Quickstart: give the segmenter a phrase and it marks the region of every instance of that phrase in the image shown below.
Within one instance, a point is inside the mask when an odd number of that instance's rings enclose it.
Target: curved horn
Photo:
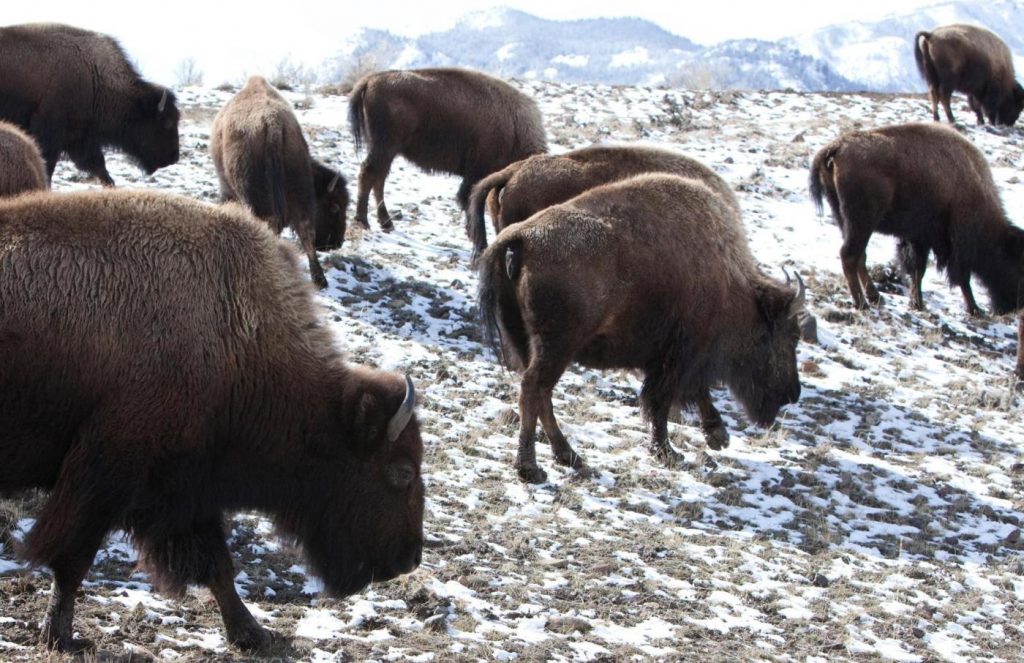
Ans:
[[[406,427],[413,416],[413,412],[415,405],[415,393],[413,384],[411,379],[406,374],[406,390],[405,397],[402,403],[387,425],[387,437],[390,442],[394,442]]]
[[[168,93],[166,89],[164,89],[161,99],[158,105],[158,113],[163,113],[166,106],[167,99]]]
[[[329,192],[333,192],[340,178],[340,174],[335,174],[331,180],[328,186],[327,191]]]
[[[791,277],[785,267],[784,266],[781,268],[786,278],[786,283],[787,287],[790,286],[792,280]]]
[[[790,305],[790,316],[796,316],[804,309],[806,301],[806,290],[803,282],[798,272],[795,274],[798,286],[796,294]]]

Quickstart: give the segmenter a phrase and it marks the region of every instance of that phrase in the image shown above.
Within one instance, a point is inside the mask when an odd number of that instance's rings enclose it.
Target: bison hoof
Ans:
[[[569,449],[568,451],[562,452],[555,454],[555,459],[558,464],[578,470],[585,468],[585,463],[582,458],[573,450]]]
[[[535,465],[521,465],[517,466],[517,471],[520,479],[528,483],[538,484],[547,482],[547,476],[546,472],[534,464]]]
[[[269,630],[255,624],[242,628],[237,628],[228,633],[228,639],[231,644],[243,650],[253,652],[261,650],[267,647],[272,643],[273,637],[273,633]]]
[[[390,218],[386,219],[382,219],[380,222],[380,226],[382,230],[386,233],[391,233],[394,229],[394,225],[391,219]]]
[[[40,640],[42,645],[49,650],[69,654],[76,654],[94,650],[94,644],[91,640],[82,638],[74,638],[70,635],[59,635],[49,628],[49,623],[44,623]]]
[[[868,291],[866,295],[867,302],[875,306],[879,305],[882,301],[881,294],[877,291]]]
[[[720,450],[729,447],[729,434],[723,426],[718,427],[710,428],[704,430],[705,441],[708,447],[713,450]]]
[[[686,465],[685,457],[680,453],[667,444],[664,446],[656,446],[654,449],[654,454],[662,464],[669,468],[679,468]]]
[[[326,288],[328,284],[326,277],[322,274],[318,275],[312,276],[311,280],[316,287],[321,290]]]

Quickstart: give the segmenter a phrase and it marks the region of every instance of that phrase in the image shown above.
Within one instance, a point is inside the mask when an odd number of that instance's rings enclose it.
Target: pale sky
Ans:
[[[776,38],[803,33],[828,25],[858,20],[869,20],[935,3],[940,0],[853,0],[849,2],[797,2],[789,0],[757,0],[702,2],[655,0],[575,0],[559,2],[548,0],[423,0],[416,2],[384,0],[327,3],[308,0],[279,0],[273,3],[172,0],[166,3],[113,1],[36,0],[36,2],[6,2],[2,13],[5,24],[42,21],[62,22],[110,34],[118,38],[147,78],[166,85],[176,84],[175,72],[180,62],[191,56],[204,73],[207,84],[236,81],[251,73],[269,73],[284,57],[318,66],[339,50],[346,38],[362,27],[384,28],[406,36],[449,28],[466,13],[503,5],[552,19],[636,16],[650,20],[671,32],[705,44],[741,37]]]

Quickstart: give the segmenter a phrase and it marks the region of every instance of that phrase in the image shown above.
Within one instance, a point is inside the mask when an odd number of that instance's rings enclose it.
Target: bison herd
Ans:
[[[411,379],[346,362],[319,320],[295,250],[275,237],[287,226],[294,230],[316,287],[327,283],[315,251],[340,247],[346,230],[347,181],[313,156],[290,104],[264,79],[254,75],[214,119],[209,146],[224,202],[219,207],[155,192],[109,190],[56,194],[47,189],[60,155],[111,188],[102,149],[117,148],[148,173],[178,161],[178,110],[173,92],[142,79],[112,38],[60,24],[0,28],[0,196],[0,319],[0,494],[40,487],[49,495],[18,551],[25,560],[53,570],[52,594],[42,624],[42,644],[64,652],[85,646],[73,638],[74,597],[108,531],[128,531],[158,586],[175,593],[194,583],[208,586],[217,602],[230,643],[254,651],[270,640],[237,595],[222,518],[234,510],[258,510],[299,543],[329,593],[342,596],[416,568],[423,548],[422,451]],[[371,73],[354,85],[348,117],[356,145],[368,148],[359,175],[354,218],[366,228],[371,189],[382,229],[393,226],[384,203],[384,183],[396,155],[423,168],[462,176],[458,194],[479,275],[479,306],[483,327],[501,360],[521,373],[519,447],[515,467],[523,481],[546,481],[533,448],[538,419],[560,465],[587,467],[559,428],[551,401],[555,385],[570,364],[638,370],[652,453],[671,467],[681,460],[668,441],[667,420],[673,406],[697,406],[708,447],[724,448],[729,437],[709,390],[725,384],[755,423],[766,426],[801,395],[796,346],[814,330],[801,277],[783,283],[762,272],[748,246],[740,207],[729,185],[707,166],[675,152],[647,147],[595,146],[551,156],[537,103],[502,80],[462,69],[433,69]],[[963,295],[968,315],[980,314],[969,282],[977,274],[998,313],[1024,309],[1024,232],[1008,221],[984,156],[957,131],[935,124],[913,124],[846,133],[814,155],[808,184],[819,209],[826,199],[843,237],[841,266],[857,308],[881,301],[865,267],[865,248],[873,232],[895,235],[915,309],[923,309],[921,282],[930,253]],[[964,91],[979,123],[1014,124],[1024,104],[1006,45],[985,29],[949,25],[916,35],[913,52],[930,90],[935,121],[940,101],[951,123],[950,93]],[[1016,373],[1024,379],[1024,350],[1020,348]],[[485,214],[496,236],[488,247]]]

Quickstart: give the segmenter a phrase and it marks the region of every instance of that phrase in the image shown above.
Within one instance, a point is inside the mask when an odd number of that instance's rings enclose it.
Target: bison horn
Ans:
[[[340,178],[340,174],[336,174],[331,180],[328,186],[327,191],[329,192],[333,192]]]
[[[798,316],[804,309],[806,301],[806,290],[799,273],[795,274],[798,286],[797,288],[797,292],[789,307],[790,316]],[[789,282],[789,278],[787,273],[787,286]]]
[[[398,410],[388,423],[387,430],[387,437],[390,442],[394,442],[406,427],[413,416],[413,412],[415,404],[415,393],[413,384],[410,378],[406,374],[406,391],[404,399]]]
[[[163,92],[161,99],[158,105],[158,113],[163,113],[166,105],[168,94],[166,88]]]

